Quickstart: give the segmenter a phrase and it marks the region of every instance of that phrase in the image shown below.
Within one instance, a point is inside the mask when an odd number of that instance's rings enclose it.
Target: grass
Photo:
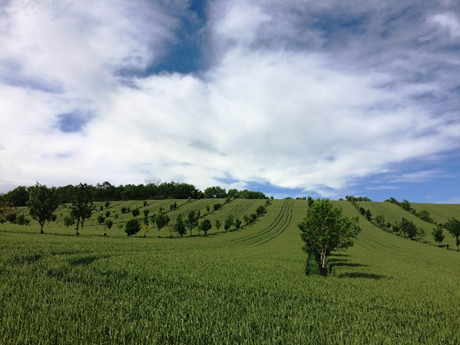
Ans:
[[[72,343],[123,344],[128,343],[151,344],[179,343],[202,344],[303,344],[307,343],[434,344],[460,344],[459,324],[460,316],[460,253],[404,239],[380,230],[361,217],[360,224],[363,229],[352,248],[342,253],[336,253],[328,259],[332,274],[327,278],[304,275],[306,255],[301,249],[302,244],[296,224],[306,215],[307,202],[300,200],[275,200],[267,209],[267,213],[254,224],[239,230],[224,233],[213,228],[208,236],[188,236],[170,239],[166,229],[159,239],[155,228],[144,238],[140,235],[127,238],[123,230],[114,226],[105,238],[103,226],[96,225],[97,211],[77,237],[74,231],[56,222],[45,228],[46,234],[40,236],[37,224],[26,227],[3,224],[0,228],[0,343],[22,343],[45,344]],[[201,218],[224,220],[230,213],[241,218],[263,204],[264,200],[236,200]],[[205,200],[188,203],[176,199],[179,209],[169,213],[171,218],[194,209],[206,213],[206,204],[213,205],[216,201]],[[133,216],[119,213],[121,206],[140,207],[142,217],[143,201],[113,203],[109,209],[119,214],[119,224]],[[168,209],[171,202],[149,201],[147,207],[152,215],[162,205]],[[348,216],[358,215],[356,209],[348,202],[337,202]]]

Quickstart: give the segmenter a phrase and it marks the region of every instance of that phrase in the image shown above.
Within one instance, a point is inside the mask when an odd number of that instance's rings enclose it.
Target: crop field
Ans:
[[[62,224],[69,207],[61,206],[56,213],[57,221],[46,225],[42,236],[36,220],[29,227],[6,223],[0,225],[0,344],[308,344],[460,344],[460,252],[405,239],[377,228],[361,216],[350,202],[335,201],[347,216],[359,216],[362,230],[351,249],[329,256],[330,275],[326,278],[316,275],[304,275],[306,255],[303,251],[297,223],[306,215],[308,208],[306,200],[274,200],[266,208],[267,212],[254,223],[227,231],[213,227],[216,220],[224,221],[230,214],[242,221],[244,215],[254,213],[259,206],[265,206],[266,201],[238,199],[225,204],[223,199],[206,199],[190,202],[186,200],[146,201],[112,202],[108,208],[98,202],[96,210],[77,237],[73,228]],[[150,226],[145,238],[142,233],[127,238],[122,225],[134,215],[122,212],[122,208],[139,209],[141,219],[145,209],[150,216],[164,208],[173,223],[179,214],[183,216],[192,210],[201,212],[201,220],[208,218],[214,224],[207,236],[195,229],[181,238],[168,227],[159,230]],[[391,203],[361,202],[362,206],[392,222],[404,218],[426,223]],[[414,204],[417,211],[426,207],[436,222],[451,216],[458,217],[459,206]],[[108,212],[115,225],[109,230],[98,224],[97,217]],[[428,235],[434,225],[422,224]],[[446,240],[453,244],[453,238],[445,231]],[[215,203],[223,204],[219,210],[212,209]],[[170,212],[170,205],[175,202],[178,208]]]

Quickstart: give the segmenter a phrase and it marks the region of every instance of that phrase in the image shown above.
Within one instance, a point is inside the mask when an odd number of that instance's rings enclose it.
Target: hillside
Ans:
[[[362,229],[353,248],[330,257],[329,262],[332,274],[326,279],[319,276],[304,276],[305,256],[296,224],[306,215],[308,207],[305,200],[275,200],[266,208],[268,212],[251,225],[227,232],[213,228],[206,237],[195,229],[191,238],[188,232],[182,239],[162,228],[158,239],[158,229],[151,228],[144,239],[141,233],[129,239],[119,226],[131,218],[132,214],[121,214],[121,207],[139,208],[141,219],[145,208],[152,214],[158,212],[159,206],[169,211],[169,205],[175,201],[179,208],[167,214],[173,219],[192,210],[199,211],[214,224],[216,219],[223,220],[230,214],[242,219],[243,215],[253,213],[266,200],[235,200],[216,211],[212,211],[214,204],[224,200],[206,199],[188,203],[184,200],[153,201],[113,202],[107,209],[99,202],[96,212],[76,237],[74,229],[63,226],[62,220],[68,210],[64,207],[59,208],[57,222],[45,227],[45,235],[40,235],[36,221],[30,226],[0,224],[0,343],[23,343],[46,344],[75,342],[84,343],[229,343],[375,343],[388,344],[420,343],[459,344],[458,321],[460,317],[460,253],[400,237],[377,228],[360,215],[350,202],[336,201],[348,216],[359,216]],[[407,212],[392,204],[365,202],[363,207],[382,213],[390,221],[406,216]],[[458,214],[458,205],[419,205],[428,210],[436,221]],[[104,226],[97,225],[97,216],[108,211],[115,224],[104,238]],[[428,235],[433,226],[423,224]],[[453,238],[445,232],[446,241]],[[210,206],[211,213],[207,214],[206,205]]]

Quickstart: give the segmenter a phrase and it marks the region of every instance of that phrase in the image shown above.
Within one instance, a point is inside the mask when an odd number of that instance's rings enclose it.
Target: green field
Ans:
[[[62,206],[57,210],[58,221],[45,226],[45,234],[40,236],[37,222],[33,221],[30,227],[5,223],[0,226],[0,344],[61,344],[65,343],[116,344],[322,344],[460,344],[460,253],[400,237],[377,228],[361,216],[360,223],[362,230],[351,249],[330,257],[329,264],[332,274],[326,279],[317,275],[306,276],[304,272],[306,257],[296,224],[307,214],[307,201],[288,200],[273,200],[265,215],[249,226],[227,232],[213,228],[206,237],[195,229],[191,238],[188,233],[182,238],[164,228],[160,231],[151,227],[145,239],[141,233],[128,238],[121,227],[133,215],[121,213],[121,207],[139,208],[142,216],[144,209],[149,209],[152,216],[161,207],[168,211],[172,201],[148,201],[146,208],[143,201],[112,202],[109,208],[99,212],[102,203],[97,204],[97,211],[76,237],[74,229],[64,227],[62,220],[68,209]],[[223,220],[230,214],[240,218],[255,211],[266,200],[235,200],[208,215],[205,207],[224,200],[206,199],[188,203],[184,200],[175,200],[179,208],[167,214],[173,219],[192,210],[201,210],[202,219]],[[424,223],[395,205],[387,203],[361,202],[363,207],[372,209],[374,215],[381,213],[392,222],[402,217]],[[459,206],[414,204],[416,210],[427,208],[435,221],[442,221],[451,216],[458,217]],[[115,224],[104,238],[104,226],[97,225],[96,217],[108,210]],[[351,203],[336,201],[348,216],[360,215]],[[452,236],[445,231],[445,243],[454,243]],[[428,237],[433,225],[426,223],[424,227]]]

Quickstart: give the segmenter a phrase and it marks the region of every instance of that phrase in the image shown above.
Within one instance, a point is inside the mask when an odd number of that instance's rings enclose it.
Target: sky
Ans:
[[[392,197],[413,202],[442,203],[460,203],[460,3],[456,0],[421,1],[417,0],[355,1],[263,0],[0,0],[0,193],[38,182],[50,186],[86,183],[95,185],[107,181],[114,185],[158,183],[174,181],[193,184],[201,190],[213,186],[261,191],[276,198],[308,196],[335,199],[348,195],[365,196],[379,202]]]

